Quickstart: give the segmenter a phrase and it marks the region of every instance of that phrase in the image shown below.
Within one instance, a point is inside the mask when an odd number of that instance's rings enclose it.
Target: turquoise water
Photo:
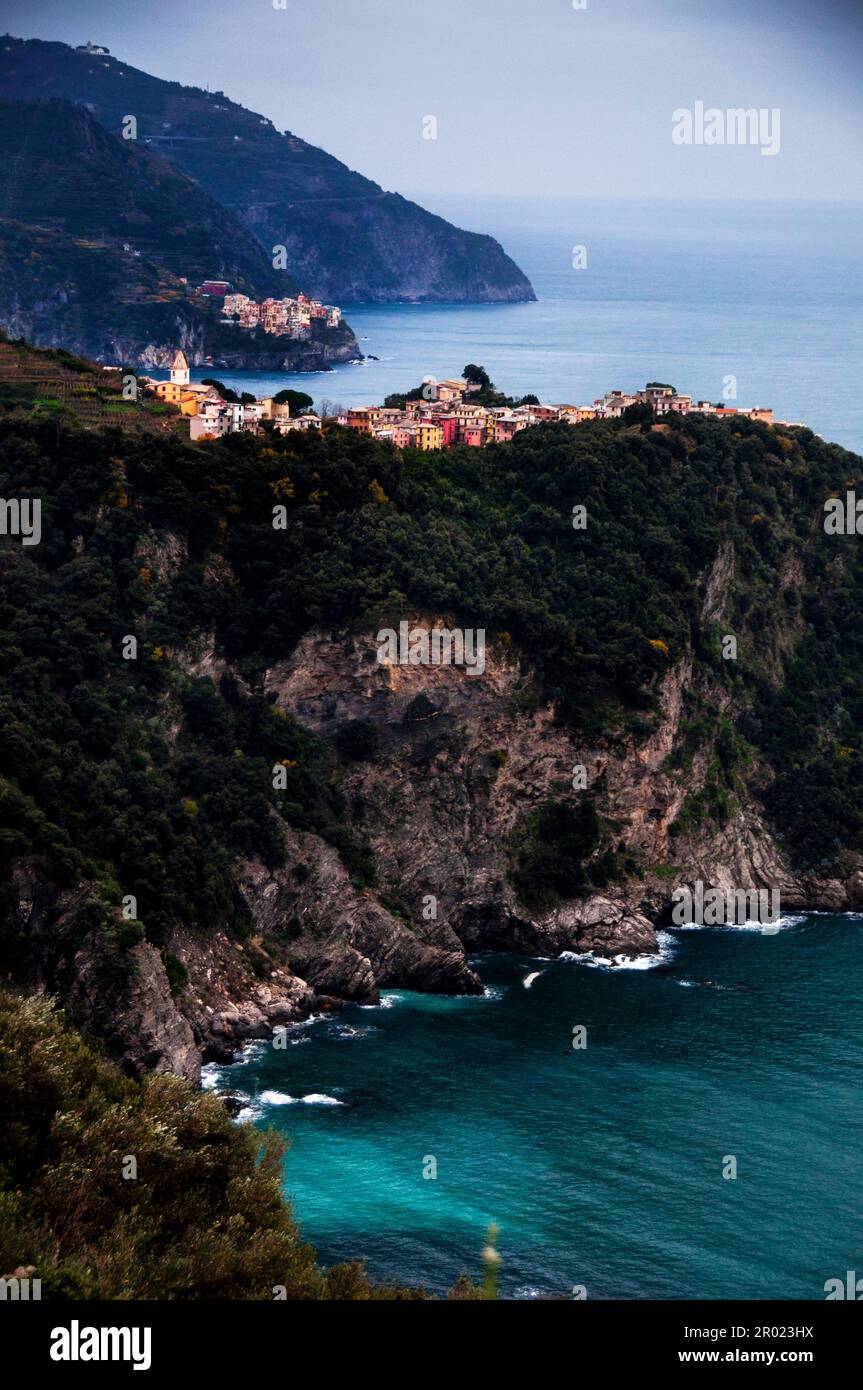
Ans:
[[[726,376],[737,377],[737,404],[773,406],[779,418],[805,422],[826,438],[863,452],[863,207],[857,204],[755,203],[506,200],[478,197],[472,200],[436,199],[430,209],[472,229],[494,233],[530,277],[538,295],[538,303],[494,306],[345,306],[363,352],[381,359],[313,375],[218,372],[225,383],[265,394],[290,384],[344,405],[380,402],[388,392],[410,388],[425,376],[452,377],[471,359],[484,364],[498,385],[511,394],[536,393],[543,401],[587,403],[614,386],[632,390],[650,379],[669,381],[681,391],[719,402]],[[572,269],[574,245],[587,247],[587,270]]]
[[[337,1016],[294,1029],[286,1049],[255,1043],[238,1066],[207,1069],[207,1084],[243,1092],[247,1116],[290,1137],[284,1180],[302,1227],[326,1263],[365,1255],[372,1274],[444,1290],[463,1269],[477,1276],[487,1222],[497,1221],[506,1295],[570,1294],[576,1284],[596,1298],[823,1298],[824,1281],[863,1267],[859,1190],[863,1145],[860,1079],[863,1062],[863,918],[818,915],[793,917],[775,937],[744,929],[681,930],[664,936],[663,958],[629,970],[485,954],[474,961],[488,989],[485,998],[454,999],[390,992],[381,1008],[348,1007]],[[573,1050],[572,1030],[587,1027],[587,1048]],[[722,1179],[726,1157],[737,1159],[737,1179]],[[437,1159],[437,1178],[422,1177],[427,1158]]]

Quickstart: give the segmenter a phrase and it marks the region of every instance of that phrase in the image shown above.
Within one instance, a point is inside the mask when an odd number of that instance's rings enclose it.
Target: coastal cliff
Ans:
[[[860,819],[856,812],[855,655],[836,620],[863,592],[863,572],[854,544],[826,545],[818,511],[860,461],[804,431],[691,419],[660,428],[612,422],[534,428],[504,447],[435,455],[404,451],[333,426],[322,434],[219,440],[197,450],[175,437],[141,437],[13,418],[0,422],[3,495],[44,499],[41,544],[2,539],[4,676],[2,816],[3,972],[22,985],[59,996],[76,1024],[136,1076],[155,1069],[195,1078],[202,1058],[228,1058],[239,1044],[347,1001],[374,1003],[386,987],[469,995],[482,989],[470,953],[501,949],[550,956],[571,950],[607,960],[653,953],[675,889],[699,880],[718,888],[779,888],[782,908],[863,908]],[[401,622],[421,633],[462,624],[485,632],[482,669],[381,659],[379,632]],[[571,527],[572,498],[584,498],[591,523],[582,537]],[[717,651],[729,630],[740,643],[736,663]],[[274,501],[287,512],[288,530],[273,528]]]
[[[139,144],[172,166],[177,177],[186,176],[233,218],[242,238],[257,239],[269,259],[276,245],[286,249],[289,275],[308,293],[338,304],[412,302],[487,303],[531,301],[536,297],[528,279],[493,237],[460,229],[394,192],[390,192],[292,132],[278,132],[270,120],[235,103],[226,96],[150,76],[106,52],[95,56],[64,44],[6,37],[0,49],[0,97],[37,102],[57,97],[86,107],[111,136],[120,136],[128,111],[136,114]]]
[[[332,328],[315,321],[305,339],[247,331],[221,322],[220,307],[192,293],[207,278],[222,278],[255,300],[297,294],[295,282],[283,271],[276,271],[255,236],[190,178],[140,142],[123,140],[105,130],[85,107],[59,100],[0,102],[0,300],[0,327],[11,337],[24,338],[40,347],[64,348],[104,364],[138,366],[169,365],[178,345],[192,362],[237,370],[316,371],[363,356],[347,322]]]

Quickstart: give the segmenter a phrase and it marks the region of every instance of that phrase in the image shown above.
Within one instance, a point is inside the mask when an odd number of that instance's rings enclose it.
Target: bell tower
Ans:
[[[170,378],[172,383],[181,386],[188,386],[190,383],[190,372],[188,363],[183,351],[178,349],[175,355],[172,366]]]

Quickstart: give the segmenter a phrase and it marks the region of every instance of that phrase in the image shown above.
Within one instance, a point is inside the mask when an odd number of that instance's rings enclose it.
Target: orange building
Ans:
[[[371,434],[373,425],[372,412],[368,406],[348,409],[345,422],[347,427],[358,432]]]

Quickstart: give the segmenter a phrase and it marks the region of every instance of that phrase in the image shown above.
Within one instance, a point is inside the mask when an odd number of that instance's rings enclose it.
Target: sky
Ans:
[[[452,195],[863,199],[863,103],[860,99],[863,0],[578,0],[302,0],[37,0],[0,0],[0,28],[19,37],[101,42],[123,60],[159,76],[218,90],[324,149],[387,188],[416,196]],[[721,110],[742,107],[780,113],[756,144],[675,144],[673,112],[694,110],[696,102]]]

